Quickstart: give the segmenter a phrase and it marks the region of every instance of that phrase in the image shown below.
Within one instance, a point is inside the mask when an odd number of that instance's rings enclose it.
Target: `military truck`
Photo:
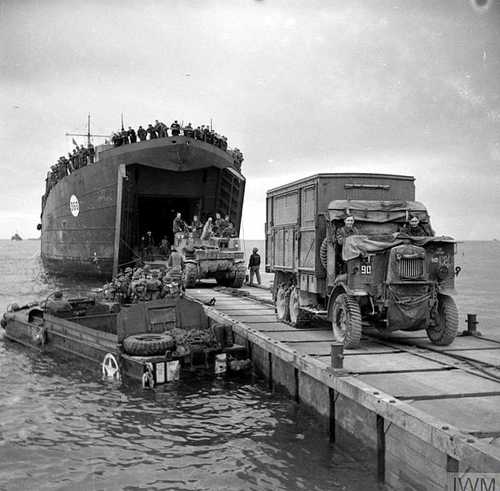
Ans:
[[[458,311],[453,299],[455,274],[454,259],[456,242],[450,237],[434,237],[426,207],[415,200],[414,176],[348,173],[342,174],[319,174],[270,190],[267,194],[266,247],[266,271],[274,273],[273,294],[278,319],[297,325],[316,317],[331,321],[334,337],[348,348],[359,346],[363,325],[371,325],[383,331],[426,329],[430,341],[439,345],[449,345],[455,337],[458,329]],[[412,237],[399,231],[411,216],[417,216],[427,232],[427,237]],[[336,232],[342,227],[347,216],[354,216],[358,234],[347,237],[342,246],[336,239]]]
[[[241,288],[245,279],[246,269],[244,261],[244,252],[240,249],[240,238],[212,237],[206,239],[196,238],[191,234],[184,235],[176,233],[175,245],[184,255],[184,287],[193,288],[200,279],[215,278],[218,285],[236,288]]]

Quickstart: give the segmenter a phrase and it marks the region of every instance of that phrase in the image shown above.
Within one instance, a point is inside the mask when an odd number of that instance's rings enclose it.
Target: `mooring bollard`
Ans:
[[[477,315],[475,314],[468,313],[466,321],[467,325],[467,330],[462,333],[463,336],[481,336],[482,334],[477,330],[477,326],[479,323],[477,319]]]
[[[343,367],[343,361],[344,357],[343,352],[344,345],[340,342],[334,342],[331,346],[331,365],[333,369],[342,369]]]

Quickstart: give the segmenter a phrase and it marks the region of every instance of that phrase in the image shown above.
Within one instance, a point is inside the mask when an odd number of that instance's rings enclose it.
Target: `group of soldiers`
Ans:
[[[429,225],[421,222],[417,216],[413,215],[413,216],[408,217],[408,221],[399,228],[398,232],[412,237],[433,236],[436,235]],[[354,216],[347,216],[344,220],[344,225],[337,230],[336,235],[336,240],[338,244],[343,245],[346,238],[352,235],[359,235],[359,229],[354,225],[355,221]]]
[[[67,157],[65,156],[60,156],[56,164],[52,165],[50,170],[47,174],[46,183],[46,191],[45,196],[47,196],[51,189],[62,179],[76,170],[94,162],[95,156],[95,147],[89,142],[87,146],[81,145],[76,145],[72,152],[69,152]]]
[[[173,222],[172,230],[174,234],[182,234],[191,233],[194,238],[199,238],[203,240],[209,239],[211,236],[220,237],[231,238],[237,235],[234,225],[231,221],[229,215],[226,214],[223,219],[220,213],[215,213],[215,219],[209,216],[204,223],[197,215],[194,215],[191,224],[189,225],[184,221],[180,212],[178,212]]]
[[[211,129],[208,125],[202,125],[195,128],[189,123],[182,127],[176,119],[169,127],[159,120],[155,120],[155,124],[149,124],[146,129],[141,125],[136,131],[130,126],[114,133],[111,138],[111,143],[116,147],[128,144],[172,136],[184,135],[184,136],[209,143],[225,151],[230,151],[237,168],[241,170],[241,165],[244,159],[241,151],[237,148],[228,150],[227,137],[219,134]]]
[[[215,213],[215,219],[209,216],[204,223],[197,215],[194,215],[191,224],[186,223],[182,217],[182,215],[179,211],[173,221],[172,228],[175,237],[180,238],[189,236],[194,239],[208,240],[212,237],[232,238],[237,236],[236,230],[228,214],[223,219],[220,213]],[[141,258],[147,261],[153,259],[155,252],[164,257],[169,258],[171,254],[171,246],[165,234],[159,243],[154,239],[151,231],[147,231],[141,238],[140,247]]]
[[[182,282],[182,269],[173,265],[164,270],[150,268],[147,264],[143,267],[128,267],[121,272],[103,287],[103,294],[106,300],[122,303],[134,303],[164,298],[168,296],[177,296],[181,294],[183,289]]]

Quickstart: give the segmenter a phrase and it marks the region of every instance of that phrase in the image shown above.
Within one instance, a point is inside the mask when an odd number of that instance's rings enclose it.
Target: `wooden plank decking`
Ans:
[[[364,335],[359,349],[344,351],[344,368],[349,374],[344,380],[346,384],[353,383],[353,389],[346,387],[346,392],[359,393],[359,383],[365,384],[372,393],[387,395],[390,402],[401,401],[397,409],[404,411],[396,417],[390,410],[376,412],[409,432],[411,438],[417,437],[422,444],[450,454],[446,449],[455,449],[456,443],[442,443],[441,437],[432,436],[434,429],[447,431],[449,427],[471,437],[465,442],[481,446],[476,460],[473,450],[461,448],[457,453],[471,459],[467,465],[476,469],[482,465],[482,472],[500,472],[500,335],[486,338],[458,337],[451,346],[441,347],[432,345],[423,331],[409,333],[399,332],[383,337],[369,330],[369,335]],[[297,357],[309,367],[309,373],[317,373],[318,380],[328,380],[331,364],[331,344],[334,340],[331,328],[323,321],[309,329],[298,329],[276,320],[270,292],[263,289],[245,287],[239,296],[205,287],[188,290],[190,296],[202,302],[216,298],[214,310],[248,332],[248,340],[258,338],[269,345],[270,358],[280,350],[281,361],[300,367]],[[373,402],[361,401],[357,401],[366,408],[373,407]],[[422,422],[422,428],[413,427],[415,419]]]

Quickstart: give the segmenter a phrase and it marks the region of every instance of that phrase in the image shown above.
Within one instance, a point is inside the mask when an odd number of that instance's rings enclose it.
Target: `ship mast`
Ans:
[[[90,146],[91,142],[91,137],[109,138],[109,135],[91,134],[90,125],[91,116],[89,112],[88,116],[87,127],[87,133],[85,134],[71,133],[65,133],[66,136],[83,136],[87,137],[87,146]]]

